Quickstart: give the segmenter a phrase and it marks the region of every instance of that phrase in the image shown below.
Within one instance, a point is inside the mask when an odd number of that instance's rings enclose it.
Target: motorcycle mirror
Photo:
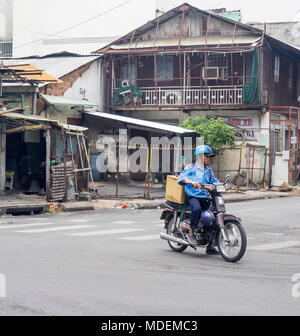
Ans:
[[[231,176],[229,173],[228,176],[227,174],[224,182],[224,185],[228,183],[231,177]]]

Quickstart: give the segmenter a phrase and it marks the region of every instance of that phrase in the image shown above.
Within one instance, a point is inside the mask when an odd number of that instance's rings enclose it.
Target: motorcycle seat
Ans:
[[[183,210],[184,206],[184,204],[179,204],[174,202],[168,201],[164,202],[167,203],[165,204],[173,208],[178,211],[179,209],[179,211]],[[190,205],[186,205],[185,211],[191,211],[191,207]]]

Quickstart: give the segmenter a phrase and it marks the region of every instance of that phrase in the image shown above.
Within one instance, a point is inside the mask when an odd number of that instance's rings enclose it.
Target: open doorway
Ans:
[[[20,133],[6,134],[6,189],[22,192],[29,194],[34,194],[45,195],[46,176],[45,174],[46,168],[46,143],[43,130],[37,130],[33,131],[27,131]]]

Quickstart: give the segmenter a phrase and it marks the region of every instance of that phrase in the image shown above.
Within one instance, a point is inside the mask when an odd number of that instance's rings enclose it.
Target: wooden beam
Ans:
[[[6,173],[6,134],[0,134],[0,191],[5,191]],[[3,124],[1,126],[1,131],[4,132],[5,132],[6,128],[6,126],[7,125]]]
[[[47,201],[50,201],[50,163],[51,145],[51,129],[49,125],[49,123],[47,128],[46,135],[46,197]]]

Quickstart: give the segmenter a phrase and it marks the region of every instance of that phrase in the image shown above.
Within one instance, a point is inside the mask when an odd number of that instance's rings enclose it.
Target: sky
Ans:
[[[26,20],[23,25],[33,25],[37,18],[36,14],[43,14],[39,15],[41,31],[45,34],[52,34],[57,33],[65,29],[67,30],[51,37],[83,37],[116,36],[125,34],[133,30],[139,26],[154,18],[155,8],[157,7],[165,11],[169,10],[183,3],[185,0],[112,0],[108,1],[100,0],[25,0],[14,0],[15,2],[26,4],[28,9]],[[300,21],[300,0],[263,0],[191,0],[187,2],[201,9],[208,9],[225,7],[229,10],[239,9],[242,10],[243,22],[256,21],[268,22],[293,20]],[[35,13],[35,3],[41,8],[39,13]],[[78,24],[80,25],[71,29],[68,28]],[[32,20],[29,19],[28,15],[32,15]],[[13,0],[1,0],[3,2]],[[43,6],[40,5],[42,1]],[[111,9],[118,6],[118,8]]]
[[[13,27],[14,53],[15,57],[38,54],[42,47],[42,40],[85,37],[115,37],[124,35],[154,18],[156,8],[167,11],[184,3],[184,0],[113,0],[107,1],[99,0],[0,0],[0,13],[9,11],[12,7],[12,1],[14,1]],[[205,10],[224,7],[228,10],[240,9],[242,11],[243,23],[250,22],[300,21],[300,0],[263,0],[190,0],[186,2],[194,6]],[[91,45],[91,51],[94,50]],[[49,52],[53,52],[52,48]]]

